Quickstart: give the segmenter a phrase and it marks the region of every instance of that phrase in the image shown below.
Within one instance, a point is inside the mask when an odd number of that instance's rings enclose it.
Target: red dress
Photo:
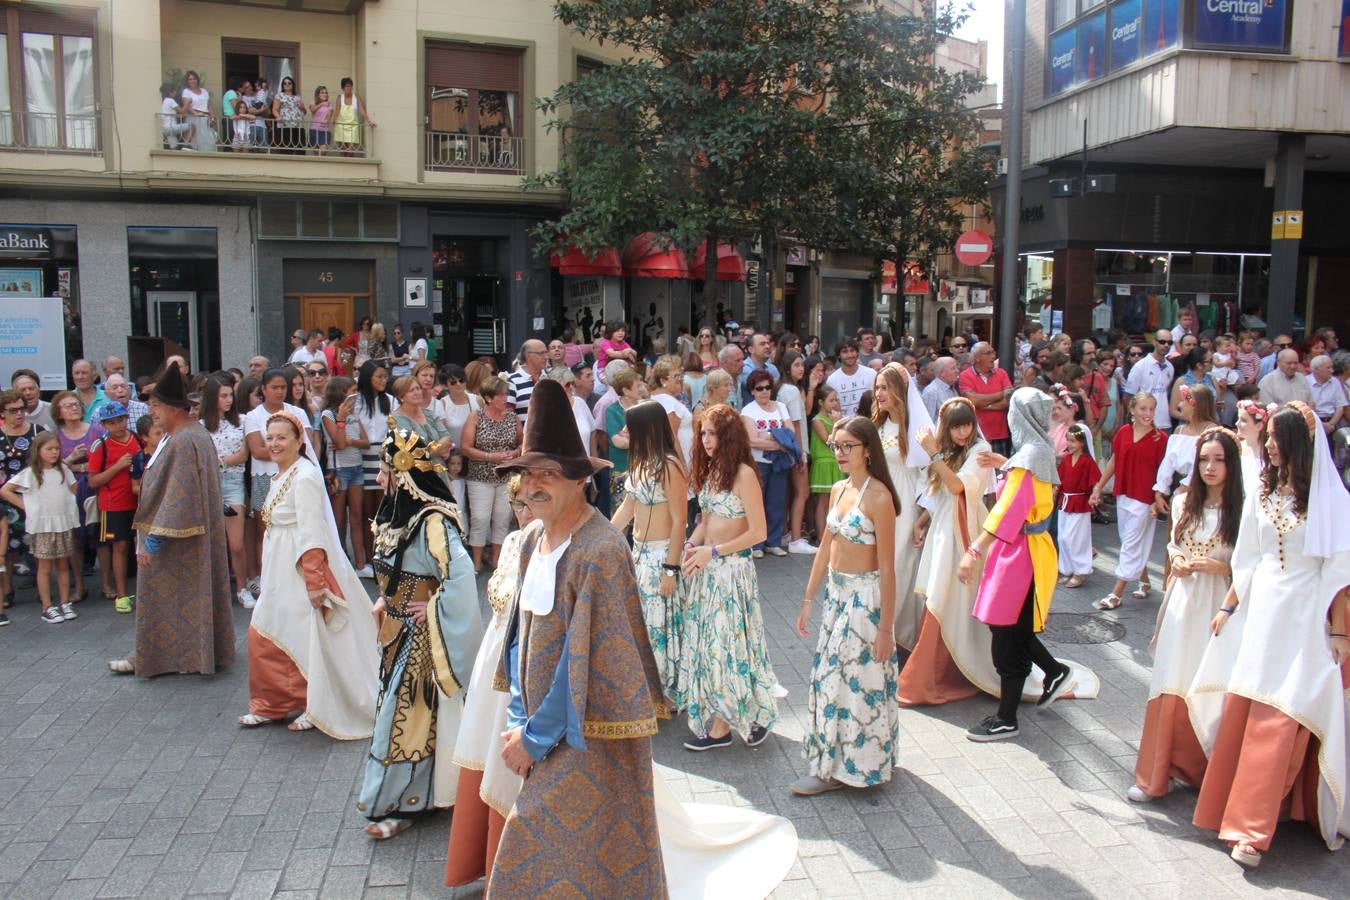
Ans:
[[[1095,461],[1089,454],[1083,452],[1075,464],[1071,453],[1060,459],[1058,465],[1060,497],[1058,507],[1061,512],[1076,514],[1090,513],[1089,496],[1094,486],[1100,478],[1100,471]]]

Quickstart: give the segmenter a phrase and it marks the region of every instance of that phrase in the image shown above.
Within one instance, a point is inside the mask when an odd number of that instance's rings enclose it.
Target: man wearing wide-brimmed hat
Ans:
[[[147,677],[172,673],[211,673],[234,662],[234,641],[226,538],[218,474],[219,463],[213,440],[198,421],[191,417],[182,372],[177,366],[168,366],[149,399],[151,414],[166,434],[146,465],[133,527],[138,532],[135,652],[127,658],[109,661],[112,672]]]
[[[580,896],[663,897],[667,894],[653,799],[650,736],[656,733],[658,716],[668,714],[642,615],[630,551],[621,533],[587,503],[584,488],[588,477],[609,465],[586,455],[561,384],[546,379],[536,386],[531,398],[522,455],[498,470],[522,473],[521,496],[536,517],[523,538],[521,556],[524,573],[494,686],[511,694],[502,759],[526,780],[504,828],[488,890],[497,897],[526,897],[565,889]]]

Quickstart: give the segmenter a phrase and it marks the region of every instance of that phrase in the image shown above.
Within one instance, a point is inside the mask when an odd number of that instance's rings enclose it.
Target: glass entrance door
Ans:
[[[434,290],[440,295],[440,309],[434,312],[434,320],[440,327],[443,340],[441,360],[464,364],[481,355],[495,358],[499,368],[504,365],[509,354],[506,308],[506,282],[499,263],[504,254],[503,242],[495,239],[435,237],[433,243]]]
[[[152,291],[147,293],[151,333],[155,336],[167,338],[182,348],[193,371],[198,371],[199,365],[196,336],[196,293],[183,291]]]

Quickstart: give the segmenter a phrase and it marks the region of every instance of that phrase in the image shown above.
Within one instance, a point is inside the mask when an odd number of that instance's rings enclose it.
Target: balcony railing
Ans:
[[[101,117],[98,111],[76,114],[40,113],[0,110],[0,151],[14,151],[87,155],[96,156],[101,154],[100,131]]]
[[[371,158],[373,154],[373,128],[367,125],[347,126],[333,123],[315,128],[312,122],[291,126],[274,119],[235,117],[180,116],[156,113],[154,126],[165,150],[316,157]]]
[[[438,171],[460,171],[480,173],[521,174],[524,170],[525,141],[524,137],[478,135],[453,132],[426,130],[426,169]]]

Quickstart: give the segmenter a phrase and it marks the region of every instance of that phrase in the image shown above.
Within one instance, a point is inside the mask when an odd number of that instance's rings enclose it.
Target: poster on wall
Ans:
[[[1050,93],[1060,93],[1073,85],[1075,73],[1076,30],[1072,28],[1051,36],[1050,41]]]
[[[1131,64],[1140,58],[1140,37],[1142,17],[1142,0],[1123,0],[1110,8],[1110,69],[1114,72]]]
[[[1350,57],[1350,0],[1342,0],[1342,4],[1340,16],[1340,24],[1338,50],[1338,55],[1342,57]]]
[[[1178,43],[1178,0],[1144,0],[1142,53],[1146,56],[1174,46]]]
[[[43,296],[43,273],[42,269],[22,268],[2,268],[0,272],[0,297],[13,298],[35,298]]]
[[[1283,51],[1286,47],[1286,29],[1288,6],[1286,0],[1196,0],[1194,34],[1196,44],[1201,46],[1273,51]]]
[[[1091,81],[1103,75],[1106,69],[1106,14],[1104,11],[1080,22],[1077,28],[1077,45],[1075,61],[1076,82]]]
[[[12,371],[27,368],[38,372],[41,390],[62,390],[67,388],[66,367],[65,321],[62,303],[55,299],[38,297],[32,299],[0,298],[0,383],[10,384]]]

